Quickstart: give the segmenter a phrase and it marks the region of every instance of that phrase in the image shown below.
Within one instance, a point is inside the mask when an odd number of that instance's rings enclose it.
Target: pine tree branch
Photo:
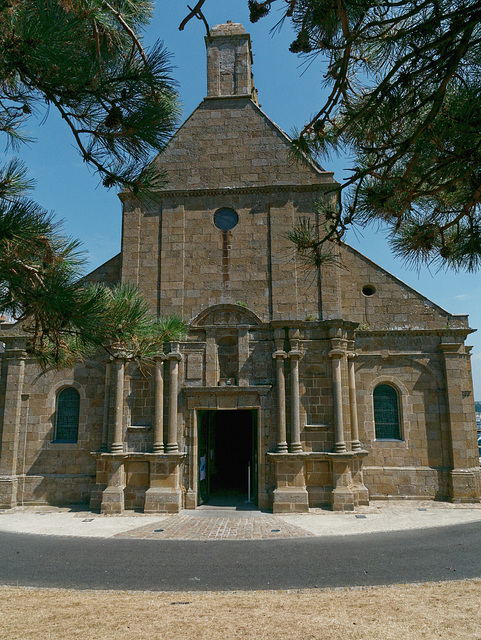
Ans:
[[[102,5],[106,7],[117,19],[124,29],[128,34],[143,60],[146,67],[148,67],[148,61],[143,48],[140,42],[132,28],[130,27],[124,19],[121,13],[112,7],[106,0],[102,0]]]
[[[206,1],[207,0],[198,0],[197,4],[192,9],[190,6],[186,6],[190,11],[188,15],[183,19],[178,29],[182,31],[190,20],[195,17],[198,19],[202,20],[206,29],[206,34],[209,40],[211,39],[210,30],[209,24],[204,15],[202,11],[202,8]]]

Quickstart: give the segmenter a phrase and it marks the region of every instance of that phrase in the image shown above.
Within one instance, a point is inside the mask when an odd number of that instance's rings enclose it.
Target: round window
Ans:
[[[364,295],[365,296],[369,297],[375,294],[376,290],[376,288],[372,285],[367,285],[362,288],[362,292]]]
[[[228,208],[220,208],[214,215],[214,223],[217,228],[221,230],[226,231],[231,229],[235,227],[238,223],[239,217],[236,211],[232,209]]]

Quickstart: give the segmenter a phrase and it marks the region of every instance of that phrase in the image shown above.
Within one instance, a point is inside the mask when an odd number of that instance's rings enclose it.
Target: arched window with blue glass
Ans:
[[[381,384],[375,387],[373,394],[375,433],[376,440],[401,440],[400,416],[399,405],[399,394],[396,388],[389,384]]]
[[[78,391],[73,387],[66,387],[59,392],[57,398],[55,428],[55,436],[54,441],[59,442],[77,442],[78,438],[80,403],[80,396]]]

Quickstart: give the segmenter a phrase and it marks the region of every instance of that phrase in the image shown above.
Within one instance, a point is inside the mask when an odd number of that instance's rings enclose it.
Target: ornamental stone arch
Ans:
[[[217,326],[227,326],[250,325],[260,326],[264,323],[254,312],[240,304],[233,304],[229,303],[214,305],[209,307],[200,312],[196,317],[191,320],[189,324],[194,327]]]

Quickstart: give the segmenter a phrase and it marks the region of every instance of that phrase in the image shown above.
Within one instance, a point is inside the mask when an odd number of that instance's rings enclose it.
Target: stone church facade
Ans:
[[[279,512],[301,512],[324,504],[343,511],[377,498],[425,498],[477,503],[481,495],[469,347],[464,344],[471,331],[467,317],[448,313],[345,244],[339,247],[338,261],[308,274],[297,261],[286,235],[300,217],[309,217],[316,225],[315,203],[333,188],[334,176],[313,163],[293,164],[289,157],[289,138],[260,110],[252,77],[250,39],[241,25],[229,23],[215,27],[207,43],[208,94],[154,162],[166,173],[168,183],[156,202],[146,206],[123,194],[122,252],[88,276],[91,281],[136,283],[157,315],[176,314],[188,322],[189,330],[184,342],[170,344],[147,376],[123,359],[90,361],[60,372],[40,369],[26,351],[27,339],[18,325],[0,324],[0,509],[26,504],[64,504],[85,502],[107,514],[135,508],[148,513],[172,513],[193,508],[218,494],[249,494],[259,507]]]

